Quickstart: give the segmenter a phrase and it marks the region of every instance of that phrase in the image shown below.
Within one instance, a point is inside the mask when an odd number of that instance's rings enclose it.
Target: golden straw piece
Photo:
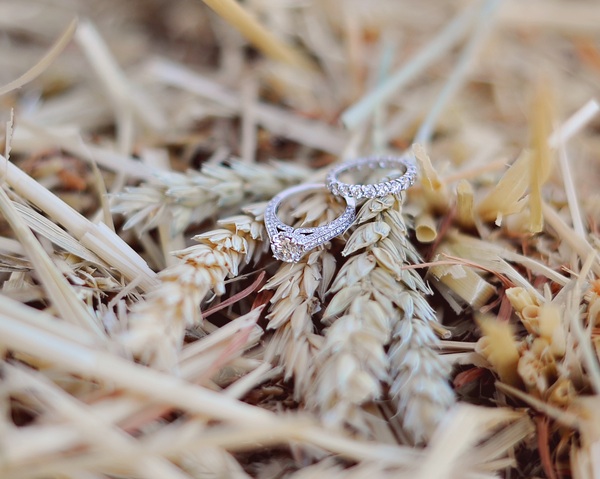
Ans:
[[[417,240],[422,243],[430,243],[434,242],[438,235],[437,230],[437,226],[434,218],[428,213],[423,213],[417,217],[415,224],[415,231]]]
[[[96,316],[90,313],[72,287],[62,275],[19,214],[13,203],[4,190],[0,187],[0,212],[4,218],[10,225],[36,270],[37,275],[57,311],[65,321],[78,325],[95,334],[100,341],[105,340],[106,336],[102,327],[97,320]]]
[[[311,60],[298,50],[285,43],[270,32],[256,20],[252,14],[234,0],[203,0],[206,4],[226,21],[239,30],[242,35],[253,44],[267,56],[275,60],[309,71],[315,70],[315,65]]]
[[[465,265],[459,264],[447,265],[449,264],[439,264],[432,266],[429,270],[429,274],[432,276],[473,308],[477,310],[486,304],[495,292],[495,288],[489,282],[484,279],[472,268],[468,267],[468,257],[455,248],[456,244],[446,242],[436,250],[436,254],[440,255],[457,256],[465,259]]]
[[[55,221],[61,225],[84,246],[96,254],[131,280],[139,278],[142,289],[152,289],[157,283],[156,275],[150,269],[144,260],[126,243],[103,223],[95,224],[70,207],[51,192],[38,183],[16,166],[0,155],[0,168],[4,174],[4,180],[21,196],[37,206]]]
[[[464,179],[458,182],[456,189],[457,195],[456,220],[463,228],[471,228],[475,225],[474,216],[474,193],[472,185],[467,180]]]
[[[479,342],[479,346],[482,353],[492,365],[502,382],[512,385],[520,385],[521,381],[517,372],[517,367],[519,360],[519,355],[511,324],[487,317],[480,317],[477,322],[482,331],[483,335]]]
[[[551,132],[552,110],[553,97],[547,82],[542,81],[536,91],[532,104],[531,148],[533,153],[530,164],[530,193],[529,197],[530,217],[530,224],[529,228],[532,233],[538,233],[542,231],[543,225],[542,202],[542,187],[549,177],[552,167],[553,159],[547,139]]]
[[[566,223],[556,211],[556,210],[546,203],[542,203],[542,210],[546,223],[555,230],[557,236],[561,238],[581,259],[587,258],[591,256],[594,260],[591,266],[593,272],[600,277],[600,256],[597,250],[595,250],[585,237],[580,236],[570,227]]]
[[[433,166],[430,158],[422,145],[416,143],[413,147],[413,151],[420,167],[421,173],[421,183],[424,195],[427,201],[435,211],[444,212],[447,210],[450,203],[449,196],[445,183],[441,180],[439,175]]]
[[[495,221],[497,225],[501,225],[503,217],[519,212],[523,207],[521,200],[527,189],[530,173],[529,168],[531,152],[525,150],[510,167],[504,174],[498,183],[477,206],[477,211],[483,221]]]

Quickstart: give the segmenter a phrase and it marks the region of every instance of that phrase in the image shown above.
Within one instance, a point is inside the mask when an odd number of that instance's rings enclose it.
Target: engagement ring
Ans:
[[[351,225],[355,218],[356,201],[352,198],[345,198],[347,206],[341,216],[329,223],[321,226],[296,228],[285,224],[278,218],[277,213],[282,202],[290,196],[301,193],[305,193],[325,189],[325,184],[303,184],[285,190],[274,197],[267,205],[264,216],[265,225],[270,239],[272,252],[276,259],[286,262],[298,262],[309,251],[327,242],[346,231]]]
[[[383,197],[392,194],[397,194],[413,185],[416,179],[417,171],[415,163],[408,154],[401,157],[385,156],[364,157],[344,162],[330,170],[326,179],[327,188],[335,195],[353,199]],[[392,179],[370,184],[352,184],[343,182],[339,179],[343,174],[369,170],[397,169],[401,167],[403,171],[402,175]]]

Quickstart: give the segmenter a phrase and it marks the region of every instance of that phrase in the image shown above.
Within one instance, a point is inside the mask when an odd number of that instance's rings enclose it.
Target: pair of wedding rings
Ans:
[[[342,163],[329,171],[325,184],[303,184],[288,189],[275,196],[268,204],[265,211],[264,220],[269,237],[273,254],[276,259],[286,262],[298,262],[309,251],[344,233],[355,221],[357,200],[364,198],[376,198],[399,193],[413,185],[417,174],[416,166],[413,158],[408,154],[401,157],[386,156],[360,158]],[[346,205],[344,212],[330,223],[315,227],[295,228],[282,222],[277,213],[283,201],[293,195],[324,189],[328,189],[333,195],[344,198]],[[394,170],[403,169],[401,176],[373,183],[364,184],[358,183],[353,184],[340,181],[341,176],[362,171],[371,172],[388,169]]]

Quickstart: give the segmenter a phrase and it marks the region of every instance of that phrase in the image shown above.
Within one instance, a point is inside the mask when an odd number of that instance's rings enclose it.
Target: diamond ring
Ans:
[[[286,262],[298,262],[309,251],[319,245],[323,244],[346,231],[353,222],[355,218],[356,201],[352,198],[345,198],[347,205],[343,214],[327,224],[315,227],[294,228],[284,223],[276,216],[281,202],[292,195],[326,189],[324,184],[303,184],[285,190],[274,197],[267,205],[264,216],[264,220],[271,244],[272,253],[276,259]]]
[[[387,156],[379,156],[359,158],[342,163],[329,171],[326,180],[327,187],[333,195],[356,199],[365,198],[373,198],[386,196],[392,194],[397,194],[413,185],[417,174],[417,169],[415,163],[408,154],[401,157]],[[340,181],[339,178],[342,174],[353,172],[368,170],[389,169],[395,169],[399,167],[404,169],[403,174],[396,178],[372,184],[351,184]]]

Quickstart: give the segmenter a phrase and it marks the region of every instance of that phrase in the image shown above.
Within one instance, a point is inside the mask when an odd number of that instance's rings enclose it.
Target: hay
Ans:
[[[0,120],[6,123],[0,167],[0,350],[0,475],[3,479],[226,478],[598,477],[600,364],[600,164],[598,160],[599,8],[590,0],[444,2],[440,0],[211,1],[185,0],[74,2],[70,0],[10,0],[0,4]],[[364,201],[349,232],[294,265],[280,264],[270,255],[262,218],[266,200],[289,185],[322,180],[332,162],[375,153],[397,153],[412,149],[421,169],[420,181],[404,195]],[[308,225],[332,220],[341,204],[321,192],[283,209],[289,224]]]

